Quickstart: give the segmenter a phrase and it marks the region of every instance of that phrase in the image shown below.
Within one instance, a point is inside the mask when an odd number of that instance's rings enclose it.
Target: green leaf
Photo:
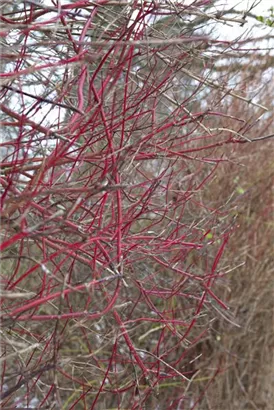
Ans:
[[[206,239],[212,239],[213,238],[213,234],[210,232],[206,235]]]
[[[268,18],[265,22],[266,25],[270,27],[274,26],[273,25],[273,20],[269,19]]]
[[[245,193],[245,190],[241,187],[237,187],[236,191],[238,192],[236,193],[243,194]]]
[[[256,19],[261,22],[264,23],[265,22],[265,18],[262,16],[256,16]]]

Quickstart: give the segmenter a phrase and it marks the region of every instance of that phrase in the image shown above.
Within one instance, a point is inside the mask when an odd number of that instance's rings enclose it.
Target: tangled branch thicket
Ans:
[[[271,334],[273,265],[270,249],[273,232],[271,217],[273,167],[270,156],[273,139],[260,139],[273,131],[270,116],[272,97],[269,89],[271,57],[260,51],[260,42],[251,36],[232,41],[217,39],[216,24],[244,25],[252,10],[240,15],[234,10],[222,10],[215,1],[172,2],[98,1],[55,2],[51,4],[29,0],[16,3],[1,3],[1,147],[1,354],[1,402],[3,408],[72,409],[221,409],[270,409],[271,397],[269,359],[273,338]]]

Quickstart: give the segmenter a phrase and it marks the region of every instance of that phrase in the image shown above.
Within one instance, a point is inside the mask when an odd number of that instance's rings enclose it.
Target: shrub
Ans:
[[[228,315],[228,299],[223,287],[236,263],[223,259],[226,251],[233,255],[238,242],[235,220],[235,205],[229,201],[230,185],[217,194],[219,187],[237,183],[238,171],[227,179],[230,148],[241,144],[245,155],[252,156],[246,146],[257,119],[267,110],[256,98],[251,99],[230,86],[235,71],[221,70],[231,56],[226,51],[227,44],[219,40],[203,25],[214,19],[226,22],[225,13],[209,14],[214,2],[196,1],[190,5],[178,4],[99,1],[93,2],[81,1],[51,6],[29,1],[3,7],[3,58],[1,118],[3,127],[1,175],[2,193],[2,270],[2,405],[33,408],[148,409],[172,409],[195,408],[202,403],[210,403],[207,392],[225,371],[228,365],[218,350],[212,333],[223,332],[224,323],[235,323]],[[236,15],[231,20],[242,25],[245,21]],[[231,114],[225,104],[237,107]],[[236,58],[247,52],[239,48]]]

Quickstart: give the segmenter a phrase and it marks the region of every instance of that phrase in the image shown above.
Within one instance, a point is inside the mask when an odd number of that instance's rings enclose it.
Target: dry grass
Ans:
[[[242,166],[230,165],[219,169],[216,178],[209,188],[211,198],[215,199],[215,204],[223,203],[223,199],[233,193],[230,204],[232,213],[236,218],[237,227],[229,243],[223,262],[223,270],[229,272],[220,283],[218,295],[228,302],[230,309],[228,313],[216,312],[209,339],[203,343],[204,357],[200,362],[200,376],[208,373],[212,375],[217,368],[221,367],[221,372],[215,379],[206,392],[203,401],[198,406],[198,410],[235,410],[272,410],[274,400],[273,383],[274,371],[273,348],[274,344],[273,323],[273,275],[274,271],[273,250],[274,231],[273,212],[273,180],[274,170],[272,158],[273,142],[244,145],[238,152],[237,160]]]

